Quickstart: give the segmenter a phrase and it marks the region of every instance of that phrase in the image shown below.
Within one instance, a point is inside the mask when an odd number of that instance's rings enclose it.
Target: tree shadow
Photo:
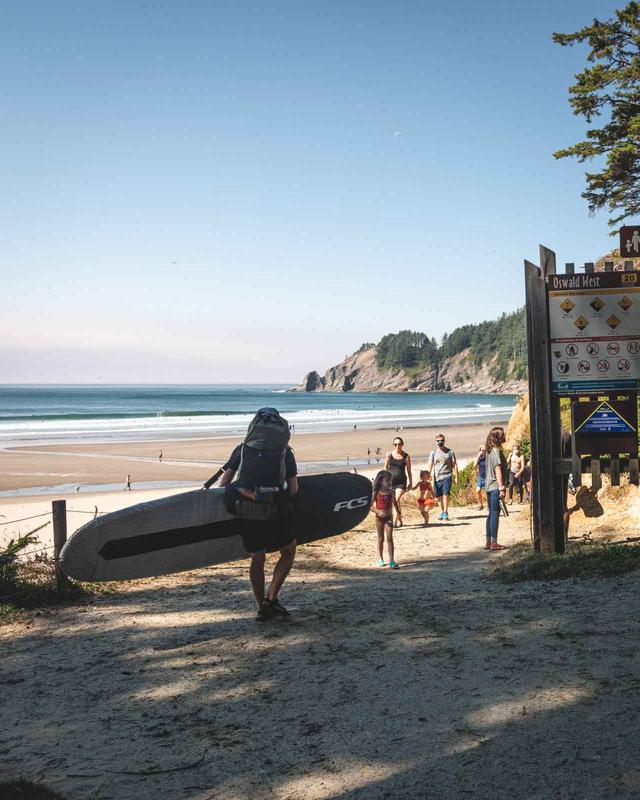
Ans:
[[[317,798],[347,800],[358,798],[574,798],[632,797],[637,755],[632,734],[638,714],[637,576],[568,584],[503,586],[487,579],[485,551],[411,560],[395,573],[326,557],[323,548],[304,548],[286,587],[292,622],[256,624],[244,564],[140,584],[83,609],[55,609],[7,642],[0,680],[26,674],[28,680],[10,687],[11,699],[3,704],[4,733],[0,735],[0,766],[3,772],[39,778],[71,798]]]

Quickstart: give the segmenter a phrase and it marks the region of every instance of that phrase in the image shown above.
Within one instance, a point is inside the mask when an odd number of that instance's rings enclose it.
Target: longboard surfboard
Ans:
[[[220,488],[187,492],[135,505],[98,517],[78,529],[65,544],[60,555],[60,565],[67,576],[76,580],[97,582],[129,580],[164,575],[237,560],[247,556],[243,547],[240,533],[242,521],[228,512],[224,502],[224,490]],[[372,489],[371,483],[366,477],[348,473],[337,473],[299,477],[299,491],[293,499],[293,529],[297,542],[302,544],[348,532],[364,520],[370,508]]]

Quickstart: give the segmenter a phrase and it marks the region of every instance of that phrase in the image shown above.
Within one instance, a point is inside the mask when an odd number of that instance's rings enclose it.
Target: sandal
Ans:
[[[485,550],[490,550],[491,548],[490,542],[487,542],[484,547]]]
[[[508,549],[503,545],[499,544],[496,542],[492,542],[489,549],[493,551]]]
[[[389,562],[389,568],[395,570],[399,569],[399,565],[394,561],[393,560]]]

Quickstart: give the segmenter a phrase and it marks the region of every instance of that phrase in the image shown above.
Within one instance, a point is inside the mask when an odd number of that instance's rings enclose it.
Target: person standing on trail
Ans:
[[[432,475],[434,480],[435,494],[439,504],[441,512],[438,518],[440,520],[449,520],[448,510],[452,481],[458,482],[458,465],[454,451],[446,447],[444,434],[437,434],[436,439],[436,448],[431,452],[427,469]]]
[[[512,453],[509,458],[509,481],[508,485],[509,493],[509,506],[513,503],[514,488],[517,489],[519,497],[519,503],[523,504],[524,484],[522,477],[525,465],[525,460],[518,444],[513,445]]]
[[[125,484],[125,490],[131,491],[132,490],[131,483],[131,475],[127,473]]]
[[[375,514],[376,519],[378,566],[383,567],[387,565],[384,559],[384,542],[386,537],[389,560],[388,567],[393,570],[400,569],[394,557],[393,524],[393,507],[399,512],[398,504],[392,484],[392,473],[387,470],[380,470],[376,476],[373,483],[371,511]]]
[[[297,467],[293,451],[288,445],[290,435],[288,424],[274,408],[266,407],[259,410],[250,425],[244,443],[236,447],[227,462],[223,465],[220,486],[226,487],[225,500],[229,511],[240,516],[243,544],[251,559],[249,575],[254,596],[258,607],[257,620],[262,621],[291,616],[278,599],[279,592],[293,565],[296,549],[296,543],[293,532],[291,499],[298,491]],[[279,551],[280,556],[275,566],[269,587],[265,591],[265,569],[266,553]]]
[[[479,503],[478,508],[479,512],[483,510],[483,491],[486,487],[486,450],[484,444],[479,447],[478,454],[475,461],[474,468],[476,479],[476,495]]]
[[[505,549],[503,545],[498,544],[497,540],[500,510],[500,500],[504,501],[506,489],[507,461],[501,449],[506,439],[504,429],[500,427],[495,427],[490,430],[486,440],[486,489],[488,513],[486,524],[486,539],[485,550],[500,550]]]
[[[402,527],[403,523],[402,519],[400,503],[402,497],[407,490],[411,488],[412,484],[411,459],[408,453],[403,450],[404,442],[402,438],[398,436],[393,439],[393,445],[394,449],[386,454],[384,469],[390,472],[392,476],[392,488],[395,495],[396,502],[395,506],[396,514],[395,527]]]

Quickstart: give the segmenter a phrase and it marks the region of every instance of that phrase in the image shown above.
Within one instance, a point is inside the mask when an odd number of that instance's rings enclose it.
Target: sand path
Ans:
[[[374,540],[369,526],[333,540],[302,548],[283,597],[294,616],[290,623],[255,623],[244,565],[232,565],[127,585],[88,606],[50,610],[2,627],[0,772],[42,780],[74,800],[93,798],[148,799],[354,800],[358,798],[517,798],[527,800],[554,798],[637,798],[640,794],[640,766],[637,758],[640,598],[638,573],[616,578],[505,586],[488,579],[491,556],[482,550],[484,518],[473,509],[456,509],[450,522],[426,530],[411,525],[396,534],[400,572],[373,568]],[[505,544],[527,537],[526,512],[517,509],[500,530]]]

